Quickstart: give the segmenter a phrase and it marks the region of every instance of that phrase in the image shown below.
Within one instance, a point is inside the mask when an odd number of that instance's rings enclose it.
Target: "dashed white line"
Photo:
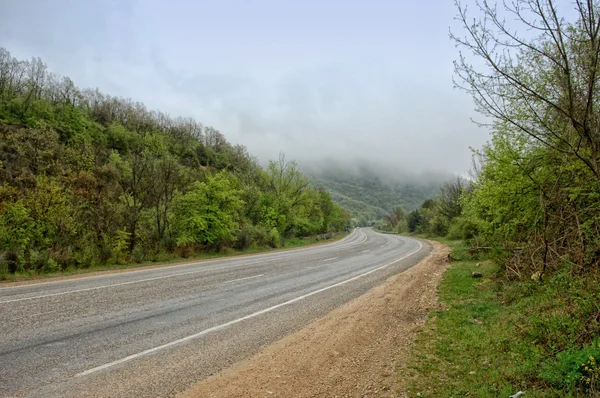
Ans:
[[[419,251],[422,247],[422,243],[418,242],[420,247],[405,256],[391,262],[366,272],[345,280],[325,287],[284,302],[233,320],[201,331],[197,333],[179,339],[156,347],[145,350],[97,367],[82,372],[75,375],[75,377],[79,377],[88,375],[137,358],[180,344],[201,337],[205,335],[228,327],[241,322],[269,312],[288,305],[297,302],[314,295],[351,282],[378,271],[409,257]]]
[[[339,258],[339,256],[337,257],[335,257],[323,260],[323,262],[326,262],[334,260]]]
[[[365,253],[370,251],[370,249],[366,249],[368,250],[364,250],[361,252]]]

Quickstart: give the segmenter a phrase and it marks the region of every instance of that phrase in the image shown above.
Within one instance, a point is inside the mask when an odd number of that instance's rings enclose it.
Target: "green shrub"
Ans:
[[[586,345],[580,348],[576,347],[571,347],[564,351],[558,353],[555,357],[545,362],[540,373],[540,377],[554,387],[558,389],[570,392],[577,392],[588,393],[600,391],[600,364],[596,361],[600,361],[600,339],[597,339],[594,343]]]
[[[46,273],[50,273],[59,271],[61,267],[58,264],[54,259],[50,258],[49,257],[41,269],[42,272]]]
[[[268,243],[270,247],[276,248],[280,246],[281,244],[281,237],[278,230],[276,228],[272,228],[270,232],[269,233],[269,239]]]
[[[3,254],[1,258],[1,262],[3,267],[8,273],[13,274],[17,272],[23,272],[23,266],[19,252],[15,249],[7,249]]]

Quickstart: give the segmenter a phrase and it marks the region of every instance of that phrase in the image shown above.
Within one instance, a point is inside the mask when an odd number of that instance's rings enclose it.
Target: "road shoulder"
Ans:
[[[381,285],[347,304],[312,322],[304,328],[264,348],[256,354],[191,387],[179,396],[187,398],[196,397],[305,397],[323,396],[374,397],[395,397],[405,395],[396,383],[399,371],[404,365],[409,354],[416,332],[424,323],[430,310],[438,308],[437,286],[448,263],[449,247],[432,241],[434,248],[432,254],[410,269],[387,280]]]

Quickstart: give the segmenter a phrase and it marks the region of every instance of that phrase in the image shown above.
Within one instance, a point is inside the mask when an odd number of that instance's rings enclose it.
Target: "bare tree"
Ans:
[[[462,211],[461,197],[467,188],[468,184],[462,177],[456,177],[452,180],[448,181],[441,186],[439,198],[439,212],[449,220],[450,220],[461,215]]]

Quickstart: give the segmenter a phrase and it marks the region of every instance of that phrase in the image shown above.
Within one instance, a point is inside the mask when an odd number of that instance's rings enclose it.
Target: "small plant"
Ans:
[[[41,269],[42,272],[51,273],[58,271],[60,268],[58,264],[54,259],[50,258],[49,257]]]
[[[598,363],[598,358],[600,358],[600,339],[593,343],[586,345],[581,348],[571,348],[557,354],[554,360],[546,362],[540,375],[540,377],[558,389],[565,391],[579,391],[587,394],[600,391],[600,367]]]
[[[600,390],[600,368],[594,356],[590,355],[586,361],[582,363],[579,370],[580,375],[580,384],[583,390],[590,392],[591,391],[595,392]]]

